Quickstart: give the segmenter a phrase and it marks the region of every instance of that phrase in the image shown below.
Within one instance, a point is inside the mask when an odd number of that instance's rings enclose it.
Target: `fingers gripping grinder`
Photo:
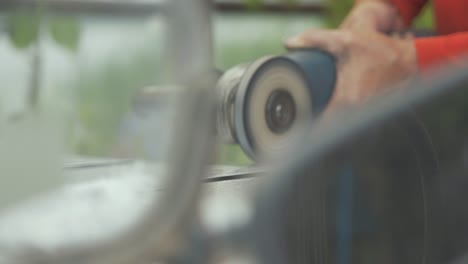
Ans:
[[[325,108],[332,95],[336,80],[336,64],[334,59],[330,54],[314,49],[308,50],[297,50],[285,55],[264,57],[248,64],[239,65],[225,72],[218,82],[216,89],[219,101],[217,115],[217,133],[224,143],[238,143],[244,151],[253,159],[260,155],[279,151],[294,138],[299,127],[310,121]]]

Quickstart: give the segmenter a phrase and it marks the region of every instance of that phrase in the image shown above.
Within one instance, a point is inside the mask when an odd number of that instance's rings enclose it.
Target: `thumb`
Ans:
[[[345,31],[337,30],[312,29],[291,38],[286,41],[286,47],[290,49],[315,48],[321,49],[330,53],[334,55],[339,55],[344,51],[352,36],[349,32]]]

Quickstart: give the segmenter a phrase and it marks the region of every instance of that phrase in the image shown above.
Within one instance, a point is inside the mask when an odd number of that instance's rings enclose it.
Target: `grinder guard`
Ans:
[[[326,107],[333,93],[336,80],[336,63],[334,57],[328,53],[315,49],[294,50],[284,56],[271,56],[261,58],[248,65],[240,65],[228,71],[218,83],[217,89],[221,101],[218,113],[218,132],[224,142],[229,143],[238,142],[246,154],[255,159],[260,155],[281,151],[284,144],[288,144],[297,129],[293,129],[310,121]]]

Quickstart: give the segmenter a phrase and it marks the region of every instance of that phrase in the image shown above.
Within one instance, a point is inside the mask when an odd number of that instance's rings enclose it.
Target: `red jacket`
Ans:
[[[418,39],[415,42],[418,55],[418,59],[420,68],[424,69],[439,63],[451,60],[455,60],[462,55],[468,54],[468,0],[434,0],[435,13],[437,33],[444,36]],[[395,5],[400,12],[407,26],[411,24],[413,18],[417,16],[427,0],[392,0]]]

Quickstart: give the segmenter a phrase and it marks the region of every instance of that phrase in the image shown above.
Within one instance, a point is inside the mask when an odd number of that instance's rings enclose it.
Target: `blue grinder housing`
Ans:
[[[288,59],[295,63],[304,76],[308,83],[310,91],[314,112],[318,113],[324,110],[333,95],[337,77],[337,67],[335,58],[329,53],[316,49],[304,49],[300,50],[295,50],[284,56],[284,58]]]

